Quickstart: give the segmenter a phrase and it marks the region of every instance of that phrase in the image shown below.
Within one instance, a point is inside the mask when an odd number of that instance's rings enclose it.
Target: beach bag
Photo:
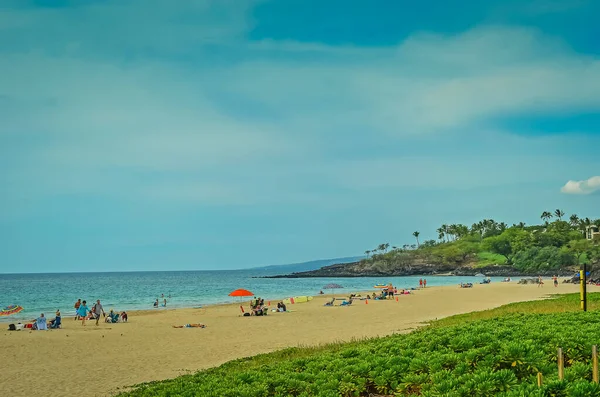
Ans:
[[[16,325],[14,324],[9,324],[9,326],[8,330],[11,331],[16,331]]]
[[[250,316],[250,313],[244,313],[243,316]]]

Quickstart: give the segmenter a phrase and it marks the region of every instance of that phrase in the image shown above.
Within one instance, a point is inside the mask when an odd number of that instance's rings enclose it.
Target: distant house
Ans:
[[[586,238],[589,240],[600,240],[600,227],[596,225],[591,225],[586,227]]]

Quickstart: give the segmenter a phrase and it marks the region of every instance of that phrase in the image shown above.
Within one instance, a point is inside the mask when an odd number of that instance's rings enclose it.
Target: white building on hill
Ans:
[[[600,240],[600,227],[597,225],[591,225],[586,227],[586,238],[589,240]]]

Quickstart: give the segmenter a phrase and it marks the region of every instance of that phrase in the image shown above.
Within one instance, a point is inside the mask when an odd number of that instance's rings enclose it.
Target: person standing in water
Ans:
[[[423,279],[423,288],[426,288],[427,281],[425,280],[427,279]]]
[[[422,288],[423,288],[423,281],[422,277],[419,281],[419,287]]]

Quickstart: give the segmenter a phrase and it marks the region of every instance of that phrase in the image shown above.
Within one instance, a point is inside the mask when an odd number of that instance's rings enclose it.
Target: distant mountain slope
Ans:
[[[302,272],[316,270],[329,265],[338,264],[357,262],[364,258],[363,256],[357,256],[353,257],[348,257],[328,259],[318,260],[292,264],[282,265],[275,265],[253,268],[252,270],[260,271],[262,273],[269,273],[276,274]]]

